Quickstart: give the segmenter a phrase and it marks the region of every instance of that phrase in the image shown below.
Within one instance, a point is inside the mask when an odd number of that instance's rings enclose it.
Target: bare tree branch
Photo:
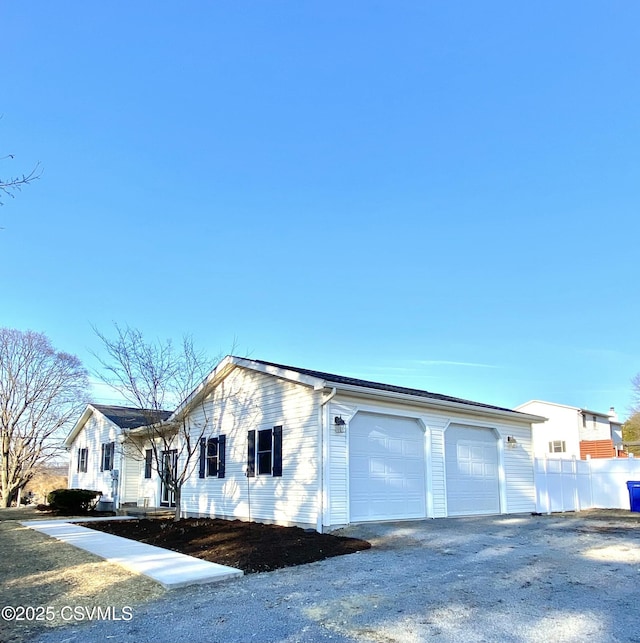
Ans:
[[[210,428],[210,421],[203,407],[197,421],[183,416],[170,424],[162,420],[163,411],[175,408],[201,383],[214,367],[215,362],[202,351],[196,348],[190,335],[183,337],[181,346],[176,348],[170,340],[147,341],[139,330],[114,324],[115,333],[112,338],[93,327],[104,348],[104,356],[93,353],[102,368],[94,374],[103,382],[112,388],[145,415],[147,426],[130,431],[128,435],[128,447],[136,450],[141,459],[148,448],[153,454],[153,466],[161,477],[164,485],[175,495],[175,520],[180,518],[181,488],[193,471],[200,446],[200,439]],[[176,464],[173,468],[167,465],[167,459],[175,451]]]
[[[20,174],[4,179],[0,177],[0,196],[4,195],[15,199],[15,192],[21,191],[22,187],[40,178],[42,174],[42,170],[38,162],[28,174]],[[14,155],[10,154],[0,158],[0,160],[13,159]],[[0,197],[0,205],[4,205],[4,203]]]
[[[633,403],[630,411],[634,414],[640,413],[640,372],[633,377],[631,381],[632,389]]]

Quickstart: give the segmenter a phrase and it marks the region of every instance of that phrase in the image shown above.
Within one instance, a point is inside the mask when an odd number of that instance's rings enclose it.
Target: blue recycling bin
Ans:
[[[627,481],[627,485],[629,493],[630,501],[630,510],[633,512],[640,512],[640,481]]]

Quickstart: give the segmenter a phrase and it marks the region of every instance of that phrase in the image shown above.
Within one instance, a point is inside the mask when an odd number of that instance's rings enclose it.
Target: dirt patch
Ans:
[[[597,525],[578,527],[574,530],[578,533],[594,533],[618,535],[626,535],[631,534],[637,530],[637,527],[633,525],[624,524],[622,525]]]
[[[74,624],[66,618],[73,612],[62,611],[66,606],[84,608],[113,606],[118,610],[157,598],[164,594],[164,589],[157,583],[107,562],[87,552],[39,533],[20,524],[21,520],[45,520],[57,517],[38,512],[33,508],[0,509],[0,608],[11,607],[51,608],[48,612],[40,611],[45,621],[34,620],[32,612],[22,621],[0,619],[0,641],[15,643],[25,641],[43,628]]]
[[[640,526],[640,512],[634,512],[624,509],[589,509],[576,512],[565,512],[551,514],[555,516],[567,518],[607,521],[622,521],[627,522],[631,525],[635,524]]]
[[[591,509],[578,512],[566,512],[554,514],[556,516],[568,519],[573,519],[577,521],[577,525],[574,530],[579,533],[594,533],[616,535],[630,535],[640,528],[640,513],[621,509]]]
[[[314,530],[306,530],[296,527],[285,527],[260,523],[202,518],[191,518],[174,522],[169,519],[146,519],[89,523],[84,526],[168,549],[209,561],[241,569],[246,573],[262,572],[321,560],[370,548],[371,544],[363,540],[318,533]]]

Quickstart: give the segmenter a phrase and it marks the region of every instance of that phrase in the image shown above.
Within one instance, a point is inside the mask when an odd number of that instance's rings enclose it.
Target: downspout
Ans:
[[[118,478],[116,481],[116,490],[117,498],[114,498],[114,510],[118,510],[122,503],[122,499],[124,480],[126,475],[125,468],[125,446],[126,434],[123,430],[117,437],[117,442],[120,449],[120,453],[118,473]],[[115,453],[114,455],[114,461],[115,459]]]
[[[318,503],[317,522],[316,529],[319,533],[323,533],[324,499],[324,491],[325,471],[326,461],[324,451],[324,432],[325,426],[324,417],[324,413],[326,406],[335,396],[337,392],[336,387],[333,387],[331,392],[324,400],[322,397],[322,389],[320,392],[320,403],[318,409],[318,460],[319,464],[318,473]]]

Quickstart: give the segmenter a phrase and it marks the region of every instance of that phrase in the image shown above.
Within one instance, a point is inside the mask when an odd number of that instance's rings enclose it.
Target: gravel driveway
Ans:
[[[511,516],[462,518],[352,526],[341,533],[371,540],[373,549],[294,568],[247,576],[238,581],[174,591],[153,602],[134,609],[131,621],[107,621],[60,628],[34,639],[40,643],[101,642],[111,640],[128,643],[201,642],[363,642],[532,642],[536,641],[608,643],[640,641],[640,516],[622,512],[585,512],[576,516]]]

